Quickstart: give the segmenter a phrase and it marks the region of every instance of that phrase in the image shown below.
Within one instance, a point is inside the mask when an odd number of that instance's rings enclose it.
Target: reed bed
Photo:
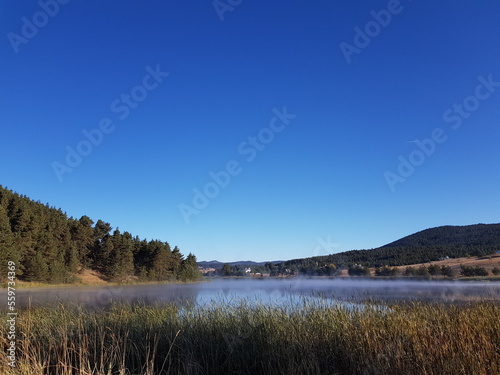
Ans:
[[[377,305],[369,305],[359,308],[343,304],[334,305],[305,300],[303,304],[292,307],[264,305],[248,301],[236,303],[215,302],[207,305],[188,308],[171,305],[156,306],[115,304],[105,310],[89,309],[78,306],[37,307],[20,310],[17,323],[17,368],[12,370],[7,366],[6,349],[0,355],[0,370],[1,374],[60,375],[248,374],[424,374],[455,375],[464,374],[485,375],[500,374],[500,306],[494,302],[477,302],[457,305],[437,303],[416,303]],[[6,329],[4,324],[0,330],[1,346],[7,348]]]

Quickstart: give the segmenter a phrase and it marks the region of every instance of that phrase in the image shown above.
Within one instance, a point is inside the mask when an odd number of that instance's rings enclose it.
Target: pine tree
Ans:
[[[225,263],[221,269],[221,271],[220,271],[222,276],[230,276],[235,272],[234,267],[233,267],[227,263]]]
[[[171,254],[172,272],[177,275],[179,273],[183,260],[183,256],[180,250],[176,245],[171,252]]]
[[[98,220],[94,227],[93,232],[93,241],[92,250],[90,255],[91,263],[92,267],[102,272],[106,268],[108,267],[108,263],[109,257],[113,249],[113,244],[111,238],[109,234],[112,228],[109,223],[105,223],[103,220]]]
[[[100,272],[104,274],[109,276],[109,271],[111,264],[112,260],[111,256],[114,250],[113,236],[107,234],[104,238],[97,243],[93,250],[93,267]]]
[[[33,258],[25,260],[26,268],[25,277],[27,281],[48,281],[49,277],[49,269],[47,264],[40,252],[36,252]]]
[[[152,257],[151,250],[151,245],[146,240],[138,242],[135,241],[134,246],[134,257],[135,273],[139,275],[140,277],[145,279],[148,278],[149,271],[151,268],[151,261]]]
[[[64,256],[65,265],[69,272],[74,273],[78,272],[80,264],[79,259],[77,248],[75,244],[71,243],[69,247],[67,249]]]
[[[12,261],[16,264],[16,268],[20,267],[19,266],[20,256],[19,252],[15,252],[14,241],[14,236],[11,230],[10,223],[5,208],[0,204],[0,280],[5,280],[7,276],[8,272],[8,262]]]
[[[180,272],[179,279],[185,282],[188,281],[193,281],[197,280],[201,277],[201,273],[198,268],[197,261],[196,257],[190,253],[182,263]]]
[[[35,242],[31,224],[31,219],[26,204],[25,205],[19,196],[13,196],[9,203],[8,210],[8,214],[11,226],[11,230],[14,235],[14,247],[18,250],[21,261],[26,258],[32,258],[35,254],[34,248]],[[25,267],[24,262],[17,270],[22,272]]]
[[[133,275],[134,268],[133,259],[133,249],[134,245],[130,233],[126,232],[122,235],[118,229],[114,231],[112,236],[113,250],[110,255],[109,264],[108,269],[104,270],[111,278],[119,280],[125,279],[129,276]]]
[[[63,253],[60,253],[57,258],[51,261],[48,265],[48,280],[53,283],[62,283],[66,282],[69,278],[68,270],[65,266]]]
[[[121,280],[136,274],[143,278],[149,277],[158,280],[180,277],[181,271],[184,279],[197,277],[196,260],[190,257],[185,261],[177,246],[172,250],[167,242],[141,240],[127,232],[121,234],[118,229],[110,235],[112,228],[110,224],[99,219],[92,228],[93,222],[88,216],[83,216],[78,220],[69,217],[59,209],[45,205],[13,192],[0,186],[0,278],[5,278],[7,274],[6,264],[10,259],[16,263],[16,274],[25,280],[57,282],[69,282],[73,274],[84,268],[91,268],[101,272],[110,278]]]
[[[152,266],[149,273],[150,278],[159,281],[168,279],[172,276],[173,272],[173,266],[171,260],[171,253],[168,244],[162,243],[158,241],[155,252],[154,257],[152,260]]]
[[[88,267],[91,263],[91,255],[92,247],[94,244],[94,228],[92,228],[93,222],[88,216],[82,216],[78,221],[74,220],[71,223],[71,237],[76,246],[77,253],[79,254],[79,261],[84,267]]]

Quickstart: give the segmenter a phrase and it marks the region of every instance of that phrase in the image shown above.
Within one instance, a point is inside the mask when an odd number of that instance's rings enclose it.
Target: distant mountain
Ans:
[[[296,273],[309,274],[322,274],[326,268],[330,271],[336,267],[347,267],[357,264],[368,267],[395,266],[424,263],[438,260],[445,257],[456,258],[470,256],[484,256],[492,254],[500,250],[500,224],[478,224],[465,226],[442,226],[421,231],[378,248],[367,250],[353,250],[325,256],[288,260],[279,265],[280,270],[289,269]]]
[[[423,230],[411,235],[402,238],[389,244],[382,246],[384,247],[428,246],[445,245],[468,245],[487,246],[489,245],[498,246],[500,237],[500,224],[475,224],[477,225],[459,226],[442,226]]]
[[[279,271],[291,270],[295,273],[310,274],[324,274],[327,265],[335,265],[335,267],[347,267],[357,264],[368,267],[397,266],[435,261],[445,257],[456,258],[467,256],[483,256],[495,253],[500,250],[500,224],[477,224],[464,226],[441,226],[420,231],[380,247],[367,250],[352,250],[330,255],[282,261],[270,261],[278,267]],[[198,262],[199,267],[221,269],[224,263],[216,260]],[[232,266],[263,266],[268,262],[239,261],[227,263]],[[330,267],[328,272],[333,272],[333,268]]]
[[[200,261],[198,262],[198,266],[205,268],[210,268],[221,269],[225,263],[226,263],[232,266],[263,266],[267,263],[274,263],[272,264],[282,263],[283,261],[258,262],[250,261],[244,261],[226,262],[222,262],[215,260],[211,260],[213,261]]]

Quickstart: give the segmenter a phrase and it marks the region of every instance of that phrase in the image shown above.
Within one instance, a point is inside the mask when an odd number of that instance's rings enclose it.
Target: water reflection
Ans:
[[[105,307],[114,302],[156,304],[174,302],[181,306],[204,305],[213,301],[223,300],[229,303],[243,299],[264,304],[298,304],[305,297],[321,300],[352,302],[357,303],[369,300],[393,301],[402,300],[447,301],[464,301],[484,299],[500,300],[500,283],[486,282],[438,281],[385,280],[359,279],[295,279],[234,280],[225,280],[221,279],[210,282],[191,284],[134,285],[126,286],[46,288],[27,290],[18,290],[16,294],[17,307],[27,306],[52,305],[62,302],[68,302],[90,307]],[[6,290],[1,290],[0,299],[7,302]]]
[[[488,299],[500,300],[500,283],[490,282],[455,281],[389,280],[357,279],[296,279],[250,280],[218,280],[201,286],[197,303],[201,303],[219,296],[234,297],[258,298],[262,301],[271,303],[288,298],[292,295],[320,297],[343,301],[362,302],[368,300],[397,301],[402,300],[443,301],[449,302]]]
[[[105,307],[116,302],[121,303],[140,304],[157,304],[174,302],[180,305],[191,305],[196,303],[198,289],[190,285],[161,285],[135,285],[96,287],[74,287],[44,288],[27,290],[23,289],[17,291],[16,296],[16,303],[18,307],[34,306],[54,305],[62,302],[97,308]]]

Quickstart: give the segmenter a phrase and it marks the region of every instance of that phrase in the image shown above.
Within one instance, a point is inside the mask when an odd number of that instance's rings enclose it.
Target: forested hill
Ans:
[[[143,279],[158,281],[172,279],[190,280],[198,277],[199,273],[195,255],[189,254],[185,259],[178,248],[171,249],[168,243],[156,240],[148,241],[139,238],[128,232],[121,232],[102,220],[95,223],[87,216],[83,216],[79,219],[68,217],[63,211],[35,201],[0,186],[0,280],[7,278],[7,261],[15,261],[18,278],[23,280],[61,283],[77,281],[78,272],[86,268],[98,271],[111,280],[126,280],[133,276]]]
[[[465,244],[479,246],[498,246],[500,241],[500,224],[475,224],[477,225],[459,226],[444,226],[427,229],[405,237],[381,247],[427,246],[446,245],[461,245]]]
[[[500,250],[500,224],[478,224],[466,226],[444,226],[425,230],[408,236],[384,246],[369,250],[355,250],[324,256],[290,260],[277,265],[279,271],[290,270],[295,273],[315,275],[333,274],[340,268],[347,268],[357,264],[367,267],[398,266],[430,262],[447,257],[454,258],[470,256],[485,256]]]

